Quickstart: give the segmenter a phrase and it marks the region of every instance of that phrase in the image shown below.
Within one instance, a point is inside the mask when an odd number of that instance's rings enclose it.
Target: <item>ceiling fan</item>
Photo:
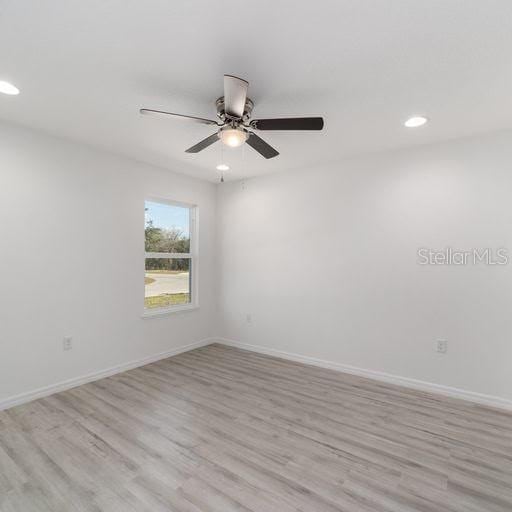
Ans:
[[[237,147],[246,143],[267,159],[276,157],[280,153],[251,130],[322,130],[324,125],[323,117],[308,117],[265,119],[250,119],[254,105],[251,99],[247,97],[249,83],[245,80],[231,75],[224,75],[224,95],[216,100],[216,105],[218,121],[214,120],[144,108],[139,110],[143,115],[172,116],[176,118],[190,120],[201,124],[218,126],[218,131],[186,150],[187,153],[198,153],[219,140],[231,147]]]

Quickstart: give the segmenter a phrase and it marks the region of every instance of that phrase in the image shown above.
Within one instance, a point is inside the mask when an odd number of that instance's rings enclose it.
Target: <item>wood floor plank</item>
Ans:
[[[512,415],[503,411],[289,361],[219,345],[211,345],[4,411],[0,413],[0,512],[135,512],[512,512]]]

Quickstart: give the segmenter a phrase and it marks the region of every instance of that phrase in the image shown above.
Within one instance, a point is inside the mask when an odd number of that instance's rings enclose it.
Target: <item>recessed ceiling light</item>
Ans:
[[[9,95],[18,95],[20,91],[19,90],[18,88],[11,84],[5,81],[0,81],[0,93],[3,93]]]
[[[220,164],[216,166],[216,169],[220,171],[228,171],[230,169],[228,165],[224,164]]]
[[[423,116],[413,116],[406,120],[404,124],[407,127],[412,128],[419,127],[426,124],[428,122],[428,118],[427,118]]]

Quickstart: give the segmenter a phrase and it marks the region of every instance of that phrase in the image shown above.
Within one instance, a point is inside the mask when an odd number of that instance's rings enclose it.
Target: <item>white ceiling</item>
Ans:
[[[0,96],[0,118],[101,147],[141,160],[205,179],[218,179],[215,165],[223,159],[232,166],[231,175],[236,178],[330,162],[348,155],[424,143],[512,127],[512,0],[260,0],[252,2],[213,0],[0,0],[0,80],[9,80],[21,89],[19,97]],[[197,155],[185,154],[185,149],[213,132],[212,127],[138,116],[140,106],[215,118],[214,100],[222,94],[222,74],[240,75],[250,81],[250,96],[255,102],[254,118],[288,115],[323,115],[327,124],[324,132],[259,132],[281,155],[268,162],[249,148],[225,149],[222,157],[220,142]],[[410,114],[427,114],[432,120],[426,127],[408,131],[401,124]]]

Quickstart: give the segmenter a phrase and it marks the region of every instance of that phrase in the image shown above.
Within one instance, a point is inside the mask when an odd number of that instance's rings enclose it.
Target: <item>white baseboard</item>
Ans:
[[[206,339],[141,359],[125,363],[96,372],[40,388],[35,390],[10,397],[0,401],[0,411],[75,387],[104,378],[166,358],[214,343],[218,343],[280,358],[320,367],[414,389],[468,401],[487,406],[512,411],[512,401],[502,398],[418,380],[366,369],[301,355],[216,337]]]
[[[372,370],[365,369],[343,364],[268,348],[256,345],[247,344],[223,338],[216,338],[216,342],[221,344],[293,361],[316,366],[363,377],[387,383],[406,387],[422,391],[464,400],[491,407],[512,411],[512,401],[498,397],[465,390],[428,382]]]
[[[203,340],[156,354],[137,360],[132,361],[82,376],[63,381],[31,391],[16,395],[0,401],[0,411],[6,409],[66,390],[119,373],[142,366],[173,356],[208,345],[217,341],[216,338],[208,338]]]

